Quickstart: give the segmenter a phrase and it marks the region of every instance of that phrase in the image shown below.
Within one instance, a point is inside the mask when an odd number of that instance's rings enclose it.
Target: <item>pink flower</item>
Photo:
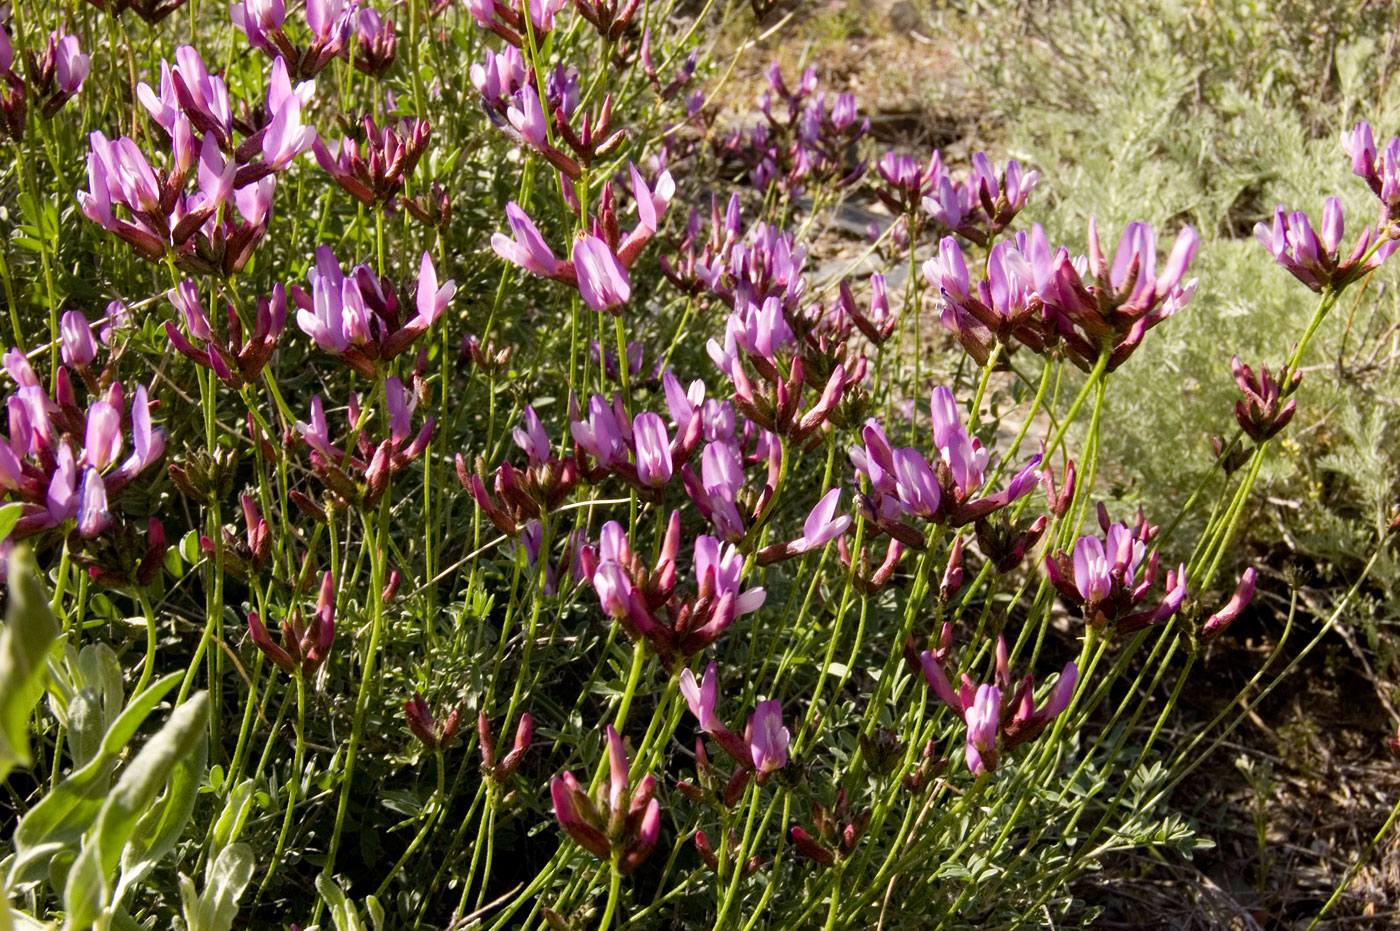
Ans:
[[[988,684],[978,686],[972,705],[966,709],[965,716],[967,727],[966,762],[970,771],[979,777],[996,768],[996,745],[1001,698],[1000,689]]]
[[[491,242],[492,248],[498,256],[541,277],[554,277],[561,266],[536,226],[527,214],[512,201],[506,205],[507,218],[513,234],[513,239],[498,232],[492,235]]]
[[[643,484],[653,488],[662,487],[670,481],[673,471],[670,442],[664,421],[657,413],[645,412],[634,418],[633,429],[638,476]]]
[[[580,294],[591,308],[599,312],[612,311],[624,304],[631,298],[631,285],[625,270],[606,242],[590,234],[576,241],[573,251],[573,259]]]
[[[787,764],[790,733],[782,721],[781,702],[775,699],[757,703],[746,730],[754,766],[761,778],[783,768]]]

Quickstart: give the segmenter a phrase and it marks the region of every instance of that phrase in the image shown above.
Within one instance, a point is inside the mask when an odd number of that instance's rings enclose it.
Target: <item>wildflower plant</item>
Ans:
[[[1344,152],[1381,206],[1348,249],[1339,200],[1316,223],[1281,206],[1257,234],[1270,257],[1320,297],[1280,368],[1233,361],[1238,433],[1217,452],[1223,469],[1177,513],[1125,513],[1106,491],[1107,396],[1150,341],[1196,312],[1198,233],[1126,222],[1109,252],[1092,217],[1065,243],[1034,218],[1055,174],[977,152],[964,167],[939,152],[882,151],[856,98],[824,89],[821,71],[768,68],[754,115],[723,113],[724,73],[673,4],[540,0],[244,2],[192,12],[190,45],[157,26],[125,44],[124,9],[156,25],[181,5],[107,1],[69,14],[39,10],[11,20],[0,49],[2,128],[23,202],[2,278],[11,330],[0,468],[8,608],[0,664],[0,768],[11,789],[0,885],[15,921],[83,928],[182,920],[191,928],[357,926],[360,909],[389,927],[867,927],[901,910],[900,926],[1027,927],[1075,906],[1066,889],[1117,846],[1194,848],[1198,841],[1168,798],[1239,721],[1227,713],[1172,744],[1165,735],[1183,689],[1270,579],[1230,561],[1261,467],[1309,400],[1302,364],[1344,289],[1364,286],[1400,242],[1395,141],[1378,150],[1366,123],[1347,133]],[[881,272],[820,283],[809,259],[815,218],[849,195],[884,204],[901,229]],[[1169,562],[1161,544],[1198,505],[1210,511],[1188,561]]]

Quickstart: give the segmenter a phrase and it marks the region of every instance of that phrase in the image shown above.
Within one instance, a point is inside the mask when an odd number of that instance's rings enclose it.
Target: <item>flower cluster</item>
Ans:
[[[177,267],[190,273],[229,276],[243,270],[268,227],[277,171],[285,171],[316,139],[315,129],[301,124],[301,111],[312,90],[307,84],[293,89],[281,58],[274,62],[268,82],[265,110],[255,124],[233,117],[223,79],[208,73],[201,57],[191,46],[177,49],[175,67],[163,61],[160,94],[144,83],[138,86],[138,97],[155,124],[170,140],[169,168],[157,173],[131,138],[123,137],[111,142],[100,132],[92,132],[88,168],[89,190],[77,192],[83,215],[128,243],[139,256],[154,262],[171,258]],[[192,176],[197,182],[197,191],[186,194],[186,183]],[[234,131],[246,137],[235,146]]]
[[[297,310],[297,324],[322,350],[333,355],[366,378],[374,378],[384,364],[409,348],[441,315],[455,293],[455,282],[450,280],[440,285],[430,254],[423,252],[413,293],[399,293],[387,277],[376,277],[368,265],[358,265],[346,274],[329,248],[321,245],[316,252],[316,264],[308,273],[309,293],[294,284],[290,293]],[[411,302],[417,313],[405,320],[401,308]]]
[[[358,4],[352,0],[308,0],[304,8],[305,22],[311,36],[305,46],[295,45],[284,30],[286,11],[284,0],[243,0],[230,5],[230,17],[233,23],[244,35],[250,45],[275,59],[283,59],[296,77],[304,80],[315,76],[334,59],[348,55],[357,23]],[[362,34],[379,20],[377,16],[367,23],[362,16],[358,20]],[[392,43],[392,29],[388,35]]]
[[[662,216],[674,193],[674,183],[667,171],[657,179],[654,190],[648,186],[635,165],[630,165],[631,182],[638,223],[625,238],[621,235],[613,202],[613,187],[611,181],[605,183],[601,192],[597,217],[590,221],[590,232],[578,237],[573,244],[572,261],[559,261],[531,218],[513,202],[507,203],[506,214],[513,235],[493,234],[491,247],[502,258],[538,276],[553,279],[577,288],[584,301],[595,311],[618,313],[631,297],[631,285],[627,273],[641,255],[641,251],[657,230]]]
[[[275,645],[257,612],[250,611],[247,616],[250,639],[273,663],[290,675],[313,678],[329,657],[334,635],[335,590],[331,573],[327,571],[323,575],[315,610],[309,622],[303,620],[297,608],[285,619],[281,631],[281,646]]]
[[[415,436],[412,427],[412,415],[418,403],[417,387],[404,385],[399,378],[392,376],[384,380],[383,399],[387,416],[387,436],[376,444],[365,431],[358,396],[352,392],[347,410],[348,426],[354,447],[344,450],[333,444],[320,395],[312,397],[310,421],[295,423],[295,429],[308,448],[312,472],[325,489],[326,501],[336,509],[353,506],[364,509],[373,508],[387,490],[390,478],[407,468],[427,447],[435,419],[429,415]],[[301,491],[292,490],[292,501],[302,510],[319,520],[326,520],[326,511]]]
[[[764,69],[769,88],[760,95],[757,103],[765,121],[747,131],[736,129],[716,144],[721,155],[738,160],[747,167],[754,187],[762,192],[772,185],[788,196],[798,196],[810,185],[844,188],[856,183],[865,173],[866,162],[849,163],[848,154],[870,128],[868,117],[858,122],[854,96],[841,94],[828,103],[826,92],[817,90],[817,73],[812,67],[803,72],[795,89],[789,88],[776,61]]]
[[[198,364],[211,370],[229,389],[238,390],[256,380],[275,350],[285,323],[287,304],[285,288],[280,284],[274,286],[271,298],[258,297],[255,324],[245,342],[242,323],[235,307],[230,303],[227,307],[228,324],[225,336],[216,335],[204,311],[196,282],[188,279],[166,293],[168,299],[185,321],[188,337],[170,320],[165,323],[166,334],[175,349]]]
[[[6,136],[17,142],[23,138],[31,93],[40,114],[46,119],[54,117],[81,89],[90,72],[90,56],[82,52],[76,35],[50,32],[43,53],[36,56],[32,49],[24,51],[29,81],[28,85],[14,70],[14,53],[8,33],[0,28],[0,76],[5,86],[0,87],[0,137]]]
[[[1038,353],[1060,344],[1070,360],[1086,372],[1102,361],[1106,371],[1114,371],[1137,349],[1147,330],[1176,313],[1194,295],[1196,279],[1180,284],[1200,242],[1193,228],[1183,228],[1161,273],[1157,273],[1156,233],[1148,223],[1127,224],[1110,267],[1100,244],[1095,222],[1090,219],[1087,256],[1071,260],[1065,247],[1052,251],[1038,226],[994,247],[989,252],[985,279],[973,289],[962,249],[952,237],[943,238],[938,255],[925,262],[924,275],[939,291],[945,306],[943,324],[955,332],[969,353],[984,363],[995,340],[1009,346],[1012,339]]]
[[[776,699],[758,702],[749,718],[742,738],[731,731],[715,716],[715,707],[718,700],[718,676],[716,663],[712,660],[698,682],[691,669],[682,670],[679,681],[680,690],[703,733],[711,738],[739,765],[723,794],[727,799],[742,791],[750,774],[761,784],[787,765],[790,733],[783,725],[780,701]],[[687,794],[696,794],[695,786],[689,786]]]
[[[589,549],[582,556],[583,564],[605,613],[621,624],[634,642],[647,642],[669,666],[710,646],[738,617],[756,611],[765,602],[764,588],[742,588],[744,558],[733,545],[724,544],[705,534],[695,538],[692,565],[697,591],[683,599],[676,593],[676,563],[680,542],[679,513],[673,513],[657,562],[649,567],[634,553],[623,527],[614,521],[603,526],[596,553]]]
[[[1002,753],[1034,738],[1057,716],[1067,709],[1074,694],[1079,670],[1074,662],[1067,663],[1042,706],[1035,706],[1033,677],[1028,673],[1013,689],[1005,640],[998,637],[994,683],[977,684],[964,673],[959,689],[955,691],[941,666],[945,660],[926,650],[919,657],[928,683],[940,700],[964,720],[967,731],[965,755],[968,768],[974,775],[981,776],[996,769]]]
[[[1167,571],[1164,596],[1154,605],[1143,604],[1157,579],[1159,555],[1155,549],[1147,558],[1147,546],[1158,530],[1140,515],[1134,527],[1121,523],[1109,523],[1106,511],[1100,504],[1099,523],[1105,535],[1103,539],[1092,535],[1080,537],[1071,556],[1060,551],[1053,557],[1046,555],[1044,565],[1050,581],[1065,601],[1077,611],[1091,627],[1100,628],[1111,624],[1119,633],[1129,633],[1165,621],[1177,613],[1186,595],[1186,566]]]
[[[1272,376],[1267,365],[1262,365],[1260,373],[1257,377],[1252,368],[1234,356],[1231,364],[1236,383],[1245,397],[1236,403],[1236,419],[1246,434],[1256,442],[1264,442],[1283,430],[1292,418],[1298,405],[1295,399],[1283,403],[1283,399],[1294,393],[1301,381],[1302,373],[1297,370],[1288,375],[1286,367],[1281,373],[1282,381]]]
[[[630,874],[649,856],[659,837],[660,825],[660,803],[655,797],[656,779],[648,773],[629,794],[628,764],[621,738],[611,723],[606,729],[608,778],[600,782],[596,798],[592,798],[569,771],[551,781],[551,792],[556,819],[566,834],[586,850],[601,860],[612,862],[622,875]]]
[[[420,119],[404,118],[396,125],[379,126],[367,113],[362,120],[364,145],[350,138],[341,139],[332,152],[319,137],[312,145],[312,151],[319,165],[346,191],[367,206],[391,206],[426,150],[431,132],[428,122]]]
[[[903,521],[907,517],[958,527],[982,519],[1034,490],[1041,479],[1039,454],[1017,473],[999,493],[981,494],[990,460],[989,452],[963,426],[954,396],[947,387],[935,387],[930,403],[936,459],[932,465],[919,450],[911,447],[892,448],[878,422],[872,419],[863,429],[864,446],[852,446],[848,453],[857,472],[869,482],[870,493],[859,498],[864,517],[879,530],[916,549],[925,546],[924,534]]]
[[[514,430],[514,441],[528,455],[527,469],[521,470],[504,461],[496,469],[494,485],[500,504],[492,498],[486,487],[484,465],[478,461],[476,474],[469,471],[464,457],[459,454],[456,460],[457,473],[462,486],[472,493],[483,514],[505,535],[514,537],[566,499],[579,479],[579,462],[573,457],[560,458],[554,455],[551,444],[542,424],[532,407],[526,407],[523,419],[524,427]]]
[[[71,525],[83,539],[97,537],[115,526],[110,502],[137,476],[163,456],[166,433],[151,422],[152,407],[145,386],[135,387],[128,405],[121,382],[112,382],[83,409],[79,406],[67,368],[59,368],[52,397],[44,388],[24,355],[15,348],[4,355],[4,370],[19,388],[6,401],[9,420],[9,435],[0,445],[0,487],[21,503],[21,516],[10,536],[14,541]],[[130,431],[131,453],[123,458],[124,434]]]

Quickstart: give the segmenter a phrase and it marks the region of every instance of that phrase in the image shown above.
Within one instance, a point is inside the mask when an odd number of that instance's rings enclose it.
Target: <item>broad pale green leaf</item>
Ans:
[[[26,870],[43,864],[50,854],[52,844],[75,847],[101,811],[117,758],[158,703],[177,683],[184,674],[176,672],[156,681],[119,714],[103,739],[101,752],[79,769],[71,773],[27,812],[15,831],[16,875],[26,881],[33,878]]]
[[[11,503],[0,506],[0,539],[8,537],[21,515],[22,506],[18,503]]]
[[[46,657],[59,633],[59,627],[49,608],[47,595],[39,579],[32,552],[28,547],[19,547],[10,555],[8,581],[9,600],[4,629],[0,634],[0,782],[16,766],[28,766],[32,762],[28,739],[28,723],[31,711],[42,696]]]
[[[208,694],[201,691],[173,710],[165,725],[147,741],[138,754],[123,768],[120,776],[105,800],[94,829],[101,854],[103,871],[110,875],[117,865],[120,854],[144,814],[177,765],[200,746],[202,754],[208,715]]]
[[[233,844],[223,849],[214,859],[208,872],[207,884],[202,894],[189,931],[230,931],[238,912],[238,902],[253,877],[255,858],[251,847],[245,844]]]
[[[367,931],[357,909],[347,898],[339,886],[333,879],[329,879],[322,874],[317,875],[316,886],[323,899],[330,908],[332,918],[337,931]]]
[[[195,750],[177,764],[163,795],[140,820],[122,854],[122,875],[118,887],[117,901],[122,902],[122,891],[148,874],[178,841],[190,819],[202,784],[208,756],[208,735],[200,734]]]
[[[249,778],[242,781],[229,792],[224,808],[214,826],[213,845],[216,849],[236,842],[241,834],[251,809],[255,784],[253,779]]]

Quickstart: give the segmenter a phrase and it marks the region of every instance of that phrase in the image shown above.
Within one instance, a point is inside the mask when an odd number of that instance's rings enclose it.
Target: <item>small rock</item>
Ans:
[[[909,0],[900,0],[891,6],[889,14],[890,27],[896,34],[905,35],[916,30],[922,23],[922,18]]]

